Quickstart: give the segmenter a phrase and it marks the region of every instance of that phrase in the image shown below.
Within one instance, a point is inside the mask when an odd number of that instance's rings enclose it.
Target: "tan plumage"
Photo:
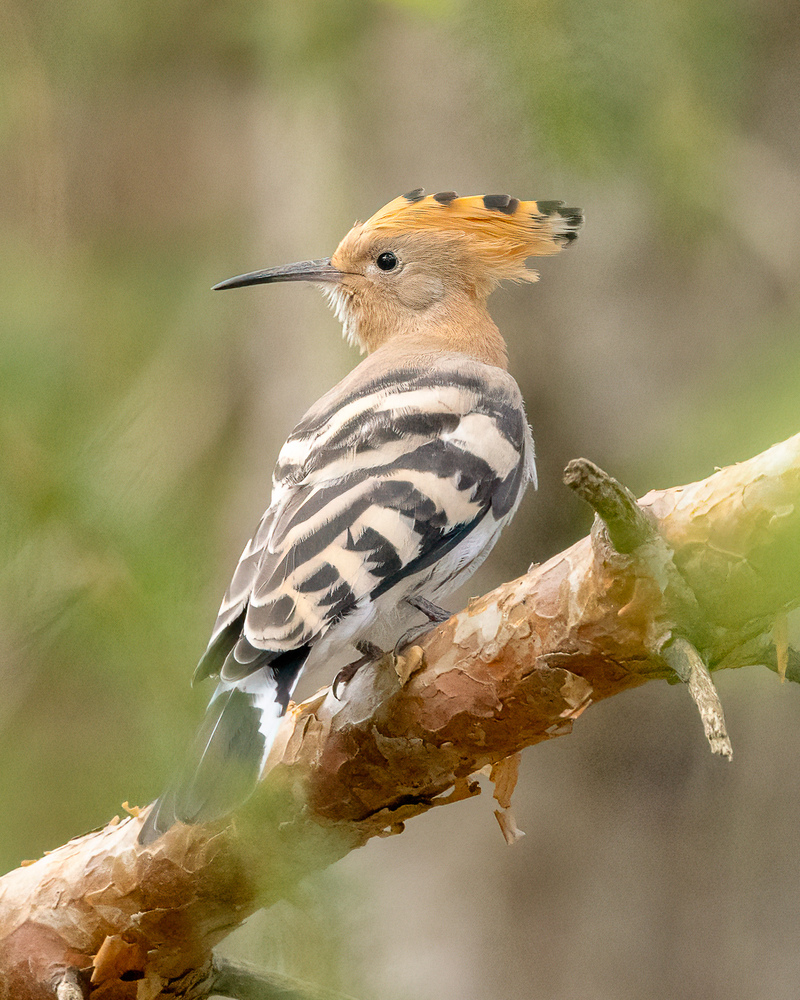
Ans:
[[[436,344],[443,350],[457,349],[489,364],[506,365],[505,345],[486,308],[486,298],[502,279],[537,281],[538,274],[524,265],[528,257],[556,254],[575,237],[583,219],[579,209],[563,208],[561,202],[520,201],[501,195],[459,198],[451,191],[426,197],[418,190],[393,200],[364,223],[357,223],[339,244],[330,261],[341,276],[328,290],[348,339],[369,353],[391,340],[397,350],[415,350],[415,344]],[[377,264],[382,253],[396,254],[400,266],[382,274]]]
[[[364,230],[381,230],[400,233],[411,231],[433,231],[438,234],[451,233],[468,241],[468,253],[482,263],[486,271],[486,278],[495,284],[504,279],[536,281],[539,275],[525,267],[525,260],[531,256],[545,256],[557,253],[573,238],[582,221],[581,209],[563,208],[563,202],[541,201],[520,201],[506,195],[458,197],[453,191],[425,196],[418,190],[392,200],[364,224]]]
[[[423,603],[440,599],[468,578],[481,563],[518,506],[527,483],[535,482],[533,442],[518,387],[506,370],[505,342],[487,310],[486,297],[501,279],[532,280],[537,276],[524,265],[529,256],[556,253],[574,238],[582,221],[581,211],[552,202],[523,202],[504,195],[460,198],[450,191],[429,197],[417,190],[393,201],[345,236],[331,257],[247,274],[222,283],[218,288],[291,280],[309,280],[324,287],[349,338],[370,356],[308,411],[289,437],[277,460],[270,504],[238,564],[195,678],[218,677],[219,683],[183,774],[155,805],[140,836],[151,841],[176,821],[200,822],[226,814],[247,796],[257,779],[301,670],[315,664],[328,665],[356,642],[396,642]]]

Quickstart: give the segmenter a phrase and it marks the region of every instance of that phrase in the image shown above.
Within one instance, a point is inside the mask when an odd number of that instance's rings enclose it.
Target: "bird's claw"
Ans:
[[[355,642],[355,647],[362,655],[356,660],[346,665],[338,672],[331,685],[331,692],[336,700],[340,700],[338,690],[341,684],[347,685],[357,673],[359,669],[368,663],[380,658],[384,655],[383,651],[372,643],[365,641]]]
[[[361,668],[368,663],[386,659],[395,671],[403,687],[410,677],[425,664],[424,650],[419,645],[408,645],[416,635],[429,630],[427,623],[422,629],[413,629],[403,635],[392,651],[383,651],[373,643],[362,641],[355,644],[356,648],[362,655],[356,660],[345,666],[338,672],[331,685],[331,692],[336,700],[340,700],[339,693],[341,685],[347,685]],[[402,654],[401,649],[405,650]]]

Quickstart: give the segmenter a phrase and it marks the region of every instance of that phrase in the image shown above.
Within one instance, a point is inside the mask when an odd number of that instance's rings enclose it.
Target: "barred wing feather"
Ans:
[[[494,530],[486,530],[487,545],[515,508],[527,479],[532,478],[532,445],[516,383],[502,371],[459,359],[457,364],[407,368],[378,376],[346,392],[325,396],[293,432],[281,452],[275,474],[272,503],[242,557],[220,612],[200,676],[220,670],[220,652],[225,652],[222,679],[235,681],[292,649],[316,642],[333,624],[344,623],[352,612],[391,590],[399,599],[417,591],[432,599],[460,581],[469,567],[447,558],[488,516]]]

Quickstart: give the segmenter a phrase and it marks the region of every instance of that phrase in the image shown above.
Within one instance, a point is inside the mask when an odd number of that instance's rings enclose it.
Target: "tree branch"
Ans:
[[[28,1000],[54,997],[70,983],[95,1000],[153,1000],[156,996],[205,997],[214,981],[211,949],[253,911],[284,896],[308,873],[331,863],[373,837],[400,833],[408,818],[476,793],[475,772],[492,765],[502,810],[508,805],[514,770],[499,763],[525,747],[570,732],[573,722],[590,704],[655,678],[685,677],[697,696],[710,734],[721,741],[725,727],[705,670],[765,663],[800,680],[798,656],[786,646],[785,614],[800,604],[800,439],[800,434],[755,458],[692,485],[651,493],[638,503],[590,463],[582,462],[571,474],[602,517],[588,538],[481,598],[428,634],[399,675],[383,661],[365,666],[334,698],[329,689],[289,711],[257,794],[227,822],[203,827],[176,826],[146,849],[136,842],[142,818],[119,819],[0,879],[0,997]]]
[[[350,1000],[347,997],[273,973],[267,973],[247,963],[234,962],[215,956],[210,986],[209,995],[233,998],[237,1000]]]

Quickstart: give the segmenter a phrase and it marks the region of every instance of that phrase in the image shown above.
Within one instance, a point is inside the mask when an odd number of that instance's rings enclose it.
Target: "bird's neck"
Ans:
[[[424,310],[415,311],[404,309],[388,316],[381,314],[360,316],[356,333],[357,340],[368,353],[390,344],[394,348],[410,353],[428,353],[433,350],[462,353],[473,359],[504,369],[508,367],[506,346],[503,338],[488,312],[485,301],[466,295],[450,297]]]

